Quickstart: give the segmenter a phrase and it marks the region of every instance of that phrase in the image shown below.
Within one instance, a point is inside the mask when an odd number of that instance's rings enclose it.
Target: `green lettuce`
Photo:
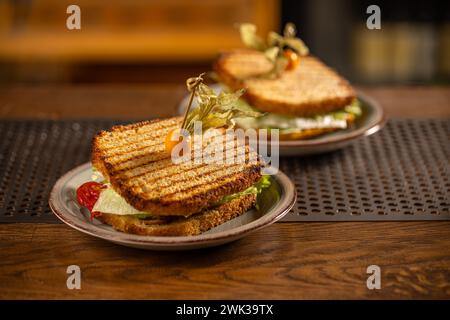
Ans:
[[[361,104],[356,98],[352,103],[339,110],[310,117],[297,117],[284,115],[273,113],[267,113],[257,118],[243,117],[245,118],[236,119],[236,124],[240,127],[246,129],[250,128],[263,129],[278,129],[284,133],[292,131],[296,131],[306,129],[305,123],[310,127],[316,128],[325,127],[334,127],[339,128],[342,126],[346,126],[347,120],[350,115],[356,118],[360,117],[362,114]],[[241,108],[255,109],[240,98]],[[330,121],[336,121],[336,123],[330,123]]]
[[[271,179],[269,175],[263,175],[261,179],[255,184],[245,190],[241,192],[235,193],[231,195],[226,196],[216,203],[216,205],[221,205],[228,202],[246,195],[254,194],[258,196],[263,190],[264,189],[268,188],[271,184]]]
[[[348,105],[341,110],[328,113],[334,118],[337,119],[346,119],[349,114],[358,117],[362,115],[362,111],[360,102],[358,99],[354,99],[352,103]]]

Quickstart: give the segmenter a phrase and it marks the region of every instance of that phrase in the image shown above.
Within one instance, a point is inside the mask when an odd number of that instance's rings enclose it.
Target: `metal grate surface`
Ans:
[[[391,120],[381,132],[368,138],[361,139],[343,150],[323,155],[304,158],[281,158],[281,169],[295,181],[299,197],[297,204],[283,221],[324,221],[409,220],[450,219],[450,120]],[[18,222],[57,223],[47,204],[49,194],[53,185],[59,177],[72,168],[89,160],[91,139],[96,132],[118,123],[110,120],[56,121],[16,121],[2,120],[0,126],[0,222]]]
[[[450,219],[450,120],[390,120],[383,130],[373,136],[359,140],[354,144],[342,150],[325,155],[302,158],[282,159],[280,167],[295,182],[298,195],[297,203],[291,212],[285,217],[284,221],[357,221],[380,220],[443,220]]]
[[[92,138],[99,130],[108,128],[118,122],[105,120],[59,121],[18,121],[2,120],[0,126],[0,222],[41,222],[46,223],[59,221],[53,214],[48,206],[48,198],[53,185],[60,176],[74,167],[89,160],[90,156],[90,145]]]

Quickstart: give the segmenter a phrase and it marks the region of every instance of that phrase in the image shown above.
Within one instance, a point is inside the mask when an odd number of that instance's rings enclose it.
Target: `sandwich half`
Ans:
[[[292,70],[282,72],[277,78],[266,77],[261,75],[269,73],[273,65],[262,52],[248,49],[240,49],[222,53],[214,63],[213,68],[218,80],[226,87],[232,90],[246,88],[243,98],[243,102],[260,111],[267,113],[263,116],[258,118],[247,118],[239,119],[236,123],[243,128],[268,129],[280,129],[280,139],[304,139],[319,135],[323,133],[350,127],[361,112],[354,90],[347,81],[317,58],[309,55],[300,58],[300,65]]]
[[[175,164],[164,148],[164,139],[170,131],[179,127],[181,123],[182,118],[172,118],[164,120],[147,121],[129,125],[117,126],[108,131],[102,131],[93,139],[92,152],[92,165],[102,179],[101,190],[91,209],[93,216],[120,231],[142,235],[167,236],[182,236],[199,234],[223,223],[244,213],[255,205],[258,193],[269,183],[267,176],[262,176],[261,172],[262,164],[255,153],[246,146],[242,149],[246,160],[256,158],[258,161],[247,161],[240,163],[221,164],[190,161]],[[222,145],[223,150],[237,147],[233,140]],[[216,139],[202,141],[206,145],[212,145]],[[225,134],[223,130],[218,130],[218,135]]]

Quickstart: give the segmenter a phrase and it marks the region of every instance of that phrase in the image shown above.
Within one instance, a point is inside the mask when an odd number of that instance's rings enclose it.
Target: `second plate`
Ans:
[[[302,140],[279,141],[279,151],[281,156],[299,156],[317,154],[333,151],[344,147],[350,144],[359,138],[373,134],[381,129],[385,123],[384,112],[380,105],[373,99],[361,93],[358,93],[358,99],[360,100],[363,114],[355,122],[351,128],[330,133],[325,134],[314,138]],[[189,99],[189,94],[179,102],[177,109],[179,115],[183,115]],[[210,86],[217,92],[222,88],[218,83]]]

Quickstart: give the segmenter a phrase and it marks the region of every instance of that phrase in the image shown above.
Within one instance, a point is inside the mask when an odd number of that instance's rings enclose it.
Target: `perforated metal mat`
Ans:
[[[0,121],[0,222],[38,222],[46,223],[59,221],[53,214],[48,206],[48,197],[54,184],[60,176],[74,167],[89,160],[90,156],[90,145],[92,138],[99,130],[108,128],[118,122],[103,120],[95,121],[91,120],[77,121],[5,121]]]
[[[378,220],[439,220],[450,219],[450,120],[391,120],[382,131],[370,137],[358,140],[353,145],[336,152],[303,158],[281,158],[281,169],[292,178],[296,185],[298,196],[296,205],[283,221],[355,221]],[[2,120],[0,126],[0,222],[7,223],[23,222],[46,223],[59,223],[48,207],[48,197],[53,185],[59,177],[72,168],[89,160],[91,139],[96,132],[118,123],[110,120],[56,121],[12,121]]]
[[[390,120],[384,129],[374,135],[357,141],[352,145],[337,152],[300,159],[284,159],[281,163],[281,169],[289,175],[295,182],[298,195],[298,200],[291,213],[283,221],[357,221],[380,220],[446,220],[450,218],[450,120]]]

